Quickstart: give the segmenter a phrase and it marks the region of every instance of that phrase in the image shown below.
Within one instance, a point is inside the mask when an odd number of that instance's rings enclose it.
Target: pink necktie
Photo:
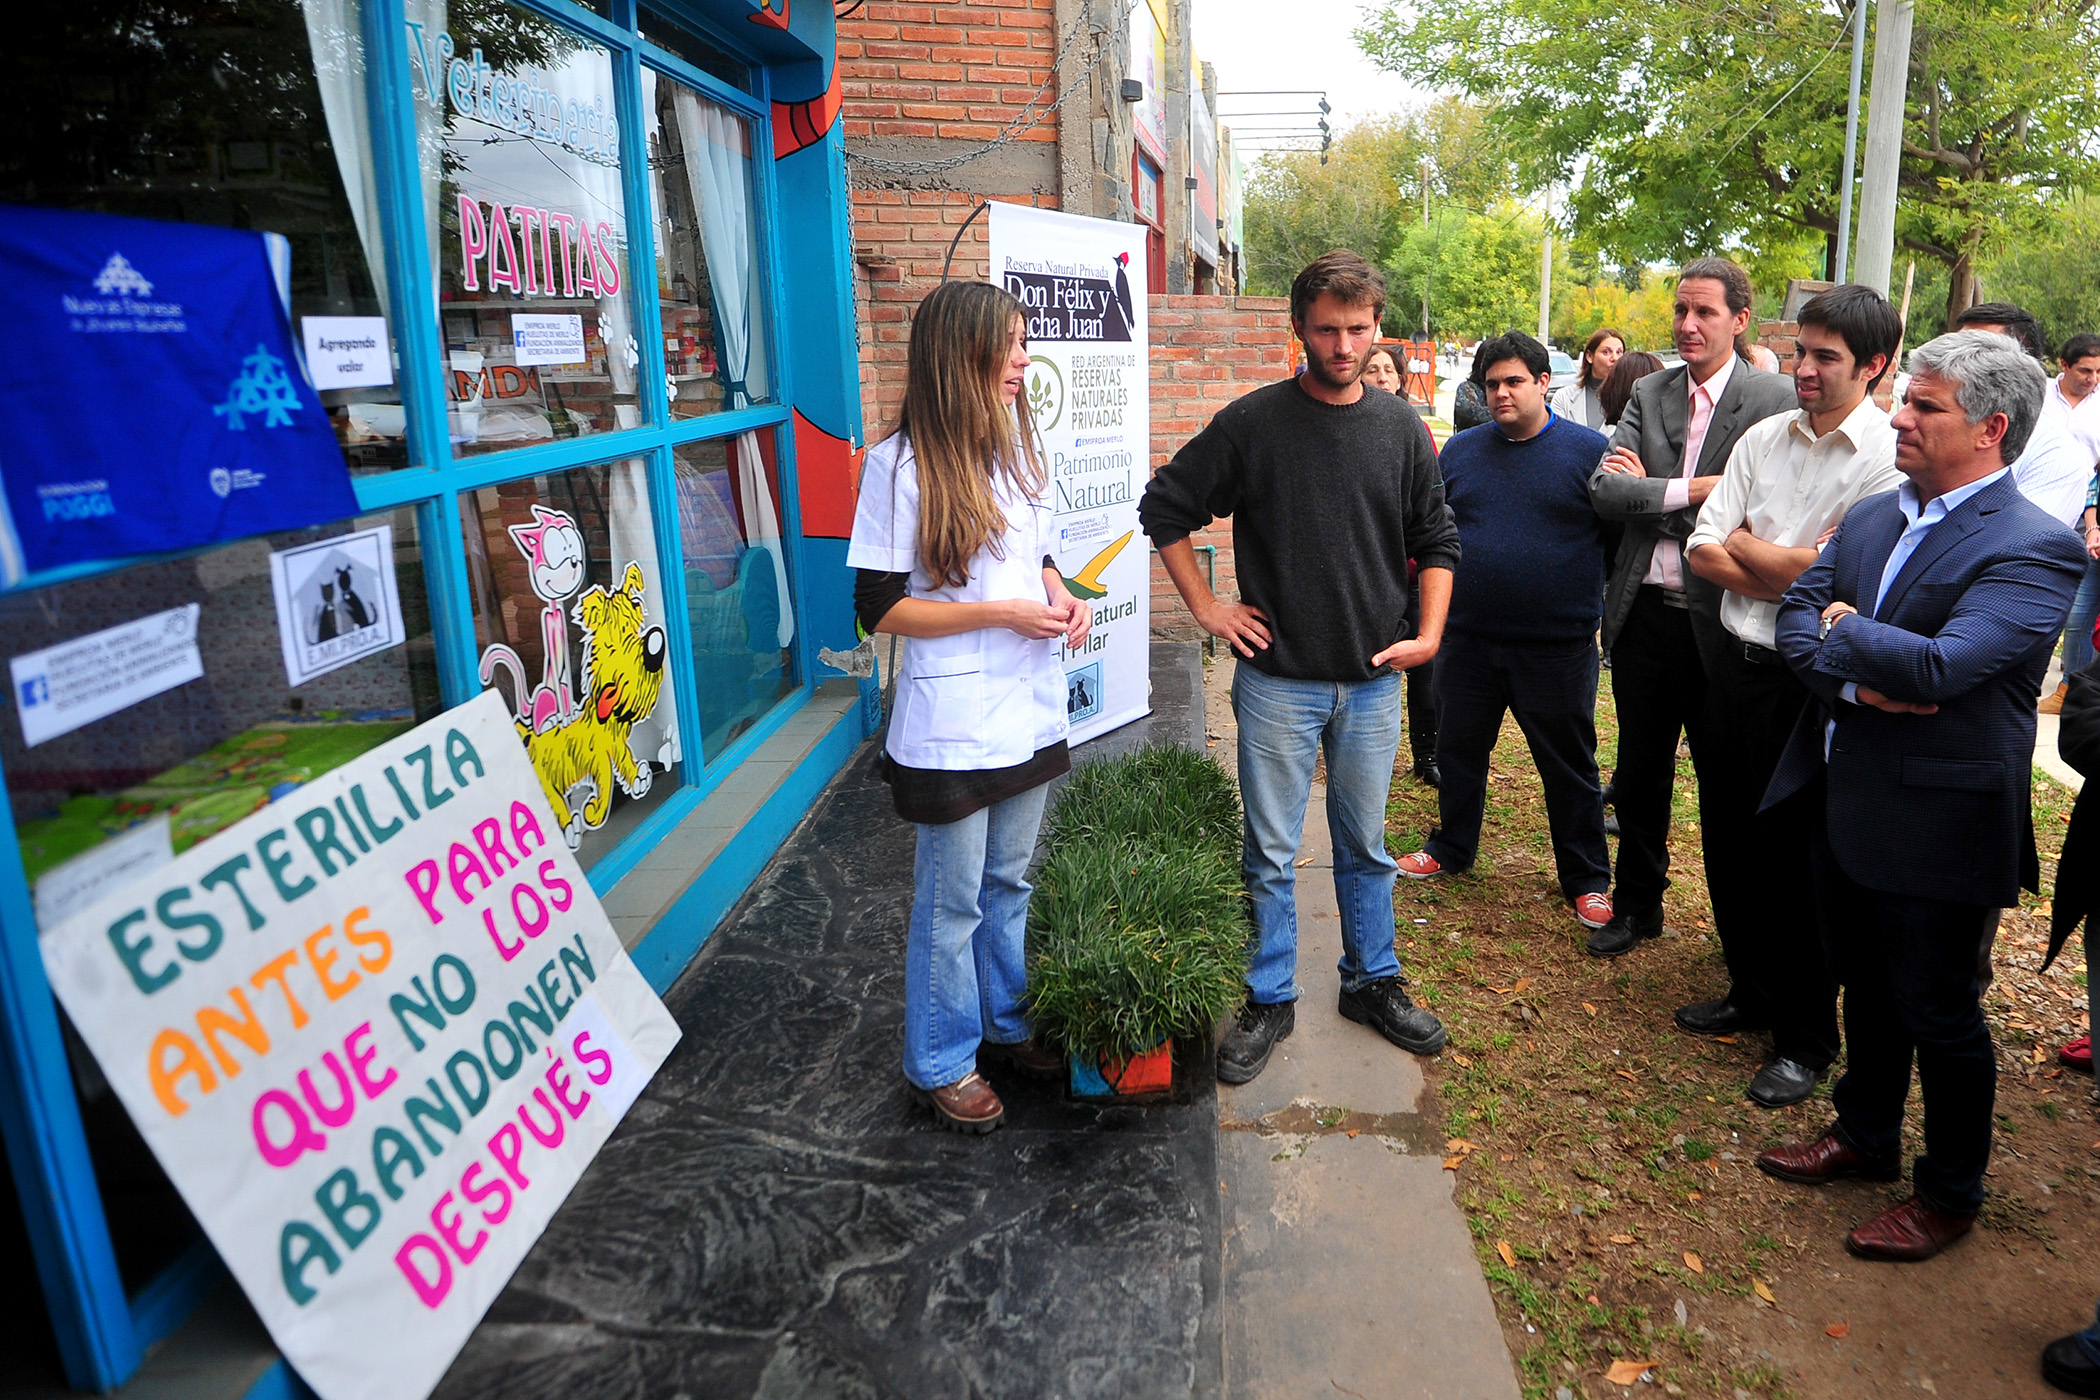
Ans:
[[[1701,384],[1693,388],[1684,455],[1680,476],[1686,478],[1695,476],[1712,415],[1712,400],[1707,385]],[[1681,592],[1684,586],[1681,563],[1681,546],[1673,541],[1659,541],[1657,547],[1664,588]]]

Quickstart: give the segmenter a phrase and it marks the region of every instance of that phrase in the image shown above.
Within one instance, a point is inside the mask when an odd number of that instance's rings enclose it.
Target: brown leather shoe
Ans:
[[[1058,1078],[1067,1071],[1066,1059],[1056,1051],[1032,1036],[1022,1042],[1004,1043],[982,1042],[977,1058],[980,1065],[998,1065],[1008,1067],[1031,1079],[1046,1080]]]
[[[1894,1181],[1901,1177],[1901,1163],[1878,1164],[1858,1153],[1840,1139],[1833,1127],[1809,1143],[1785,1145],[1760,1153],[1756,1159],[1757,1166],[1770,1175],[1800,1184],[1819,1185],[1847,1177],[1856,1177],[1872,1181]]]
[[[986,1080],[974,1070],[955,1083],[931,1090],[910,1086],[913,1097],[932,1108],[939,1124],[955,1131],[972,1134],[989,1133],[1003,1122],[1003,1104]]]
[[[2053,693],[2041,699],[2038,706],[2038,713],[2048,715],[2060,715],[2063,703],[2067,696],[2067,682],[2061,684]]]
[[[1845,1239],[1849,1252],[1863,1258],[1896,1262],[1916,1262],[1932,1258],[1971,1229],[1976,1214],[1954,1215],[1942,1211],[1918,1194],[1852,1230]]]

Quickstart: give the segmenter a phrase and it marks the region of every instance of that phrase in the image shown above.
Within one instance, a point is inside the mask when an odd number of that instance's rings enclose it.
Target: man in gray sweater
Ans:
[[[1426,427],[1404,401],[1360,384],[1386,298],[1381,274],[1358,255],[1338,250],[1311,263],[1293,281],[1293,322],[1308,354],[1305,374],[1251,392],[1226,407],[1153,478],[1139,506],[1140,520],[1197,623],[1240,653],[1232,697],[1239,726],[1239,775],[1245,810],[1243,857],[1256,939],[1246,1005],[1220,1045],[1217,1073],[1228,1084],[1254,1079],[1294,1025],[1297,949],[1294,871],[1315,760],[1325,747],[1335,883],[1342,927],[1340,1012],[1414,1053],[1435,1054],[1446,1038],[1440,1022],[1408,997],[1394,947],[1394,861],[1384,848],[1385,810],[1402,724],[1400,672],[1434,658],[1443,630],[1460,546]],[[1240,602],[1214,598],[1197,566],[1188,534],[1231,515]],[[1421,601],[1419,631],[1407,624],[1410,562],[1418,571]]]

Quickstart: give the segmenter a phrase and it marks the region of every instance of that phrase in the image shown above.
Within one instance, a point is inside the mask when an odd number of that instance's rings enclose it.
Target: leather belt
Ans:
[[[1684,592],[1671,590],[1658,585],[1642,584],[1642,591],[1652,595],[1665,606],[1681,610],[1688,610],[1688,598]]]
[[[1786,664],[1784,656],[1776,650],[1746,641],[1740,641],[1742,653],[1746,662],[1754,666],[1770,668],[1783,668]]]

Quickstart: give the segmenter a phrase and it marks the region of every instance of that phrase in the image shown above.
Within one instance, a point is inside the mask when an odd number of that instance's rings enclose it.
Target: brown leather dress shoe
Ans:
[[[1021,1042],[1005,1043],[982,1042],[978,1055],[979,1065],[1004,1065],[1029,1078],[1041,1080],[1056,1079],[1067,1071],[1067,1062],[1063,1056],[1036,1038],[1032,1037]]]
[[[931,1090],[911,1086],[912,1097],[932,1108],[939,1125],[956,1131],[971,1134],[989,1133],[1003,1122],[1003,1104],[985,1079],[974,1070],[955,1083]]]
[[[1848,1250],[1858,1257],[1895,1262],[1916,1262],[1932,1258],[1971,1229],[1976,1214],[1956,1215],[1944,1212],[1918,1195],[1850,1231],[1845,1239]]]
[[[1894,1181],[1901,1177],[1901,1163],[1876,1163],[1857,1152],[1839,1138],[1834,1127],[1809,1143],[1785,1145],[1760,1153],[1756,1159],[1757,1166],[1768,1174],[1789,1181],[1810,1185],[1822,1185],[1842,1178],[1853,1177],[1874,1181]]]

